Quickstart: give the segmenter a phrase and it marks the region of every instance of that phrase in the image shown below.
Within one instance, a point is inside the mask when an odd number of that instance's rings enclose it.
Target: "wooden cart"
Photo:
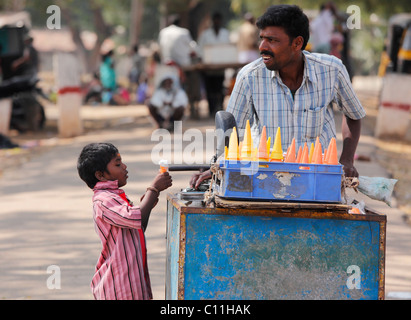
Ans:
[[[215,208],[205,207],[202,201],[181,200],[181,193],[167,195],[167,226],[166,299],[380,299],[384,299],[384,284],[386,216],[367,210],[367,214],[349,214],[350,206],[339,204],[276,202],[251,202],[218,200]]]

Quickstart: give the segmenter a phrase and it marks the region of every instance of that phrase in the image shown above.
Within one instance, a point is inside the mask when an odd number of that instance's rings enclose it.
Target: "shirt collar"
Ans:
[[[112,180],[110,181],[101,181],[97,182],[94,188],[93,187],[93,191],[102,190],[113,190],[111,191],[119,190],[121,194],[121,192],[123,192],[118,186],[118,180]]]
[[[304,72],[303,79],[307,79],[311,81],[312,82],[316,82],[316,79],[314,67],[312,63],[311,64],[310,59],[307,59],[307,55],[311,54],[307,51],[303,50],[304,68]],[[273,78],[280,77],[278,71],[274,70],[270,70],[272,79]]]

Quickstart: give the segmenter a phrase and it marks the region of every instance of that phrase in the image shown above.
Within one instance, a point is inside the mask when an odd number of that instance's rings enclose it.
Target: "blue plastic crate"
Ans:
[[[217,176],[218,180],[214,182],[214,191],[220,198],[235,199],[290,201],[327,202],[341,202],[342,165],[307,164],[274,162],[241,161],[224,160],[220,162],[221,175]]]

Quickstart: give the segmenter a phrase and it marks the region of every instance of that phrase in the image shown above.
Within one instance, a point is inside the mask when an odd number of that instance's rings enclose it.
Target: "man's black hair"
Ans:
[[[299,7],[295,5],[271,5],[266,11],[256,22],[257,26],[260,30],[270,26],[282,27],[290,38],[290,42],[299,36],[303,36],[304,42],[302,48],[303,51],[308,43],[309,37],[309,21],[307,17]]]
[[[93,189],[96,184],[99,181],[94,174],[98,171],[107,172],[107,166],[110,161],[118,154],[118,150],[113,144],[109,143],[92,143],[85,146],[81,152],[79,156],[77,164],[77,168],[80,178],[86,183],[89,188]]]

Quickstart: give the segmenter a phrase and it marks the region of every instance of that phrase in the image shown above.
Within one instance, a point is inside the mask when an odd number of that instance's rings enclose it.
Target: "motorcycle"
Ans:
[[[36,87],[39,80],[36,75],[24,75],[20,76],[15,76],[0,83],[0,98],[12,98],[12,111],[10,124],[10,128],[18,130],[19,132],[34,131],[38,131],[44,128],[46,118],[44,108],[37,98],[41,96],[48,99],[40,88]]]

